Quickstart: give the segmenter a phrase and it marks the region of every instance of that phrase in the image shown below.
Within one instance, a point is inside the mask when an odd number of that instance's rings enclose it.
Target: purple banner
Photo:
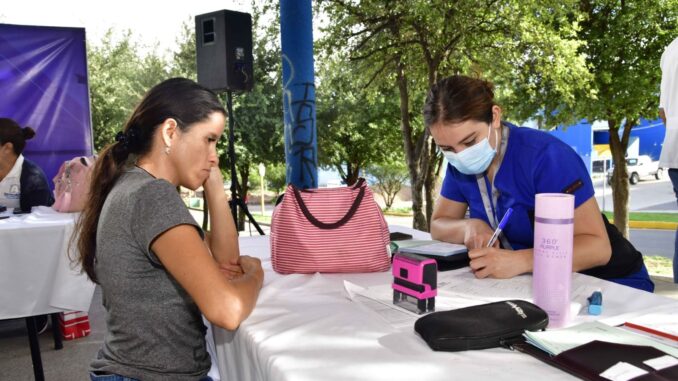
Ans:
[[[56,174],[62,162],[76,156],[91,155],[93,151],[86,55],[85,29],[56,27],[28,26],[0,24],[0,117],[12,118],[22,126],[31,126],[36,132],[36,136],[27,143],[23,155],[37,163],[45,172],[53,188],[52,179]]]

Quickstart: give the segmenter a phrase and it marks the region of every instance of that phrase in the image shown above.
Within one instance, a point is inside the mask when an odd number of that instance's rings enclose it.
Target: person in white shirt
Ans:
[[[7,118],[0,118],[0,206],[4,206],[10,211],[15,209],[29,212],[33,206],[43,205],[52,206],[54,199],[45,174],[39,166],[24,157],[22,153],[26,145],[26,141],[32,139],[35,135],[35,131],[30,127],[21,127],[14,120]],[[38,333],[43,333],[48,327],[48,315],[36,316]]]
[[[675,38],[668,46],[662,55],[660,63],[662,73],[660,93],[659,114],[663,121],[666,128],[666,133],[661,153],[659,167],[668,168],[668,173],[673,185],[674,191],[678,201],[678,38]],[[678,284],[678,229],[676,235],[673,264],[674,282]]]
[[[26,145],[26,141],[32,139],[35,135],[35,131],[29,127],[20,127],[14,120],[7,118],[0,118],[0,205],[9,209],[19,209],[30,213],[31,208],[38,205],[51,206],[54,201],[46,176],[39,166],[24,157],[22,153]]]

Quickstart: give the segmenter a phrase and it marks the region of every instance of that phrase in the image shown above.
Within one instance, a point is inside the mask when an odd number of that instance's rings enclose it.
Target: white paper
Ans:
[[[656,370],[661,370],[673,366],[678,365],[678,359],[669,355],[665,355],[657,358],[651,359],[644,361],[645,364]]]
[[[652,313],[627,320],[628,322],[672,335],[678,336],[678,321],[677,312],[675,311],[668,311],[664,313]]]
[[[383,287],[378,287],[381,289],[376,292],[371,288],[367,289],[344,279],[344,288],[349,299],[362,305],[377,314],[389,324],[395,328],[413,327],[416,320],[421,316],[402,308],[395,306],[392,302],[392,290],[389,285],[390,295],[384,293]]]
[[[604,372],[600,374],[600,376],[609,380],[614,381],[627,381],[647,373],[647,372],[626,362],[619,362],[608,369]]]
[[[618,327],[619,328],[637,335],[643,336],[662,343],[675,348],[678,348],[678,341],[673,340],[662,336],[653,334],[649,332],[642,330],[623,325]]]
[[[526,331],[524,335],[529,341],[544,349],[552,355],[557,355],[562,352],[590,342],[596,340],[622,344],[650,346],[674,356],[678,356],[678,349],[674,348],[639,335],[633,334],[619,328],[609,326],[599,322],[595,321],[581,324],[567,328],[535,332]]]

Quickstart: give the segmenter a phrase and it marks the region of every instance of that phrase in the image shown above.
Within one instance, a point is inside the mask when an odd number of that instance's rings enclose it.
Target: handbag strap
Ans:
[[[364,178],[360,178],[359,180],[353,188],[361,188],[356,198],[351,206],[345,216],[338,221],[333,223],[325,223],[320,221],[313,216],[308,209],[302,198],[299,190],[296,186],[292,185],[291,186],[298,204],[302,212],[309,222],[321,229],[335,229],[345,224],[353,217],[361,203],[365,193]]]

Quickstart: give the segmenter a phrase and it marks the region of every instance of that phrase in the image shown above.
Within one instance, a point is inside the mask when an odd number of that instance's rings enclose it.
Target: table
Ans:
[[[36,379],[43,379],[39,346],[33,316],[51,314],[56,349],[60,349],[61,343],[55,313],[69,310],[88,311],[94,291],[95,285],[90,281],[73,266],[67,254],[77,214],[71,213],[59,213],[47,207],[34,207],[32,213],[23,215],[11,215],[6,212],[0,215],[11,216],[6,219],[0,219],[0,319],[26,318],[29,334],[34,370]]]
[[[240,253],[260,257],[265,271],[265,280],[255,310],[236,332],[214,328],[218,367],[223,381],[242,380],[403,380],[411,379],[430,380],[472,379],[477,380],[571,380],[575,378],[530,356],[501,348],[460,352],[433,352],[411,327],[399,328],[390,325],[373,311],[347,298],[344,289],[344,279],[365,287],[391,284],[391,273],[286,275],[277,274],[271,269],[269,242],[267,237],[245,237],[240,239]],[[573,292],[583,293],[596,288],[602,289],[605,298],[603,314],[599,317],[587,316],[584,311],[572,319],[572,324],[596,319],[611,324],[618,324],[628,317],[652,308],[678,306],[677,301],[580,274],[573,274]],[[508,280],[476,280],[466,267],[449,273],[472,291],[491,288],[497,299],[513,298],[530,300],[531,276],[527,275]],[[477,297],[470,293],[454,300],[460,306],[484,303],[493,298]],[[420,239],[428,238],[428,234],[410,229],[391,226],[391,231],[407,232]]]

